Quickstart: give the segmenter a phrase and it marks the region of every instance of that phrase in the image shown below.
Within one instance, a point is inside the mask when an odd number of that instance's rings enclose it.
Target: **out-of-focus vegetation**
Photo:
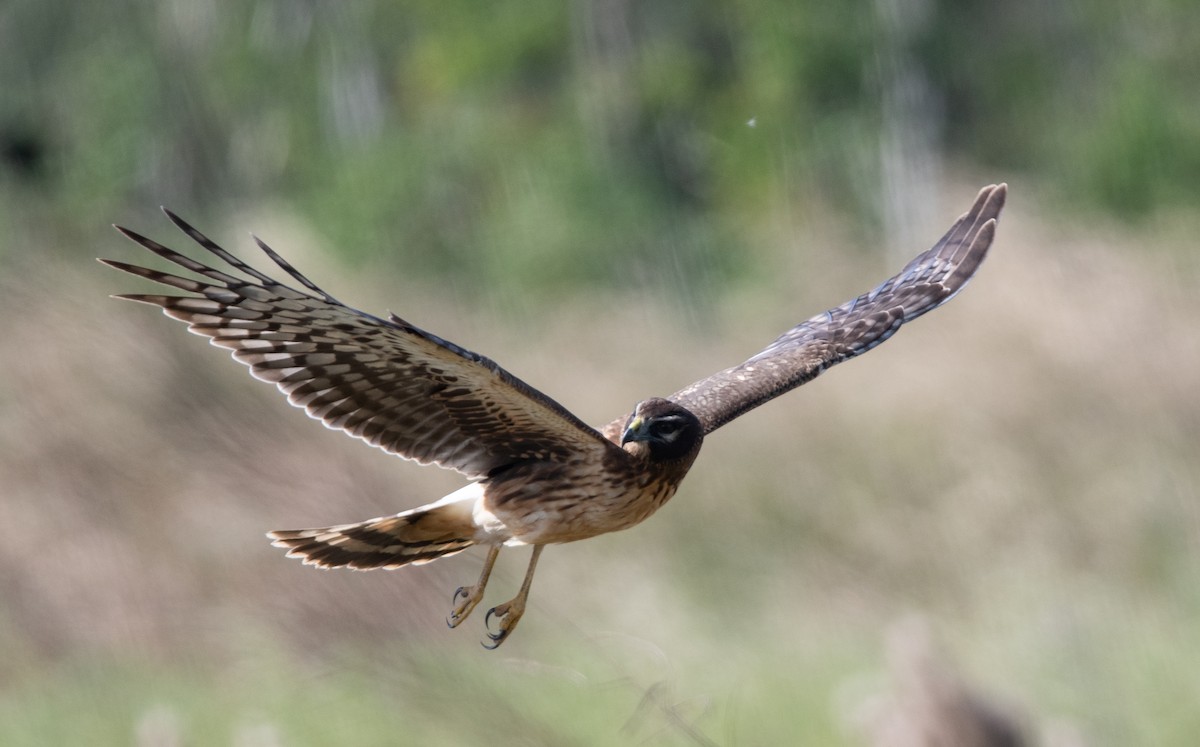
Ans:
[[[876,3],[500,2],[310,3],[282,0],[80,4],[18,0],[0,10],[0,149],[6,173],[0,216],[7,223],[52,221],[74,238],[92,226],[163,202],[200,215],[262,204],[287,204],[319,228],[331,247],[353,259],[386,254],[389,266],[491,288],[498,280],[551,295],[598,281],[625,288],[631,264],[654,281],[667,274],[697,293],[738,269],[729,256],[772,202],[817,199],[868,225],[886,219],[878,185],[938,173],[938,162],[971,162],[993,173],[1035,173],[1063,206],[1142,218],[1163,207],[1191,206],[1200,196],[1200,103],[1194,94],[1200,46],[1200,13],[1187,2],[1163,2],[1134,11],[1127,2],[1006,4],[892,0]]]
[[[0,575],[0,745],[88,744],[904,744],[954,682],[1048,745],[1192,744],[1200,728],[1200,265],[1194,241],[1200,185],[1200,7],[1191,2],[995,3],[894,0],[866,3],[492,2],[11,2],[0,8]],[[403,463],[312,423],[220,354],[152,312],[104,299],[142,285],[94,265],[92,256],[149,260],[106,227],[115,220],[182,249],[187,244],[153,209],[164,203],[245,256],[250,228],[338,297],[372,311],[390,310],[497,360],[592,423],[742,359],[796,321],[864,290],[937,237],[982,184],[1005,179],[1013,189],[994,253],[968,292],[880,349],[715,433],[677,499],[636,530],[547,551],[519,632],[495,655],[476,648],[483,615],[450,632],[442,624],[454,588],[475,578],[480,559],[471,555],[394,573],[313,572],[266,546],[265,529],[352,521],[416,506],[459,486],[456,476]],[[515,591],[524,556],[503,557],[485,607]],[[951,653],[932,666],[910,630],[921,618]]]

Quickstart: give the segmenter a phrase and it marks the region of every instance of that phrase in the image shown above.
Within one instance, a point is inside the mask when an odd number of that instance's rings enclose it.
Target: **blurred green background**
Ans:
[[[1185,0],[1005,3],[881,0],[872,3],[540,1],[423,2],[11,0],[0,8],[0,700],[0,744],[274,745],[373,744],[1000,744],[931,736],[959,711],[997,711],[1034,744],[1191,745],[1200,731],[1200,276],[1200,6]],[[417,506],[459,486],[457,476],[404,463],[319,427],[178,324],[105,295],[146,289],[93,263],[97,255],[138,263],[152,259],[107,227],[113,221],[190,251],[155,207],[166,204],[230,249],[251,257],[251,229],[337,297],[374,313],[387,310],[489,356],[595,424],[746,357],[793,323],[870,288],[936,239],[984,183],[1012,188],[994,252],[969,291],[882,348],[719,431],[671,505],[638,529],[546,552],[521,630],[496,654],[480,650],[481,618],[447,632],[451,592],[479,572],[477,553],[393,573],[314,572],[266,545],[264,530],[352,521]],[[521,580],[524,553],[503,556],[485,607],[507,599]]]

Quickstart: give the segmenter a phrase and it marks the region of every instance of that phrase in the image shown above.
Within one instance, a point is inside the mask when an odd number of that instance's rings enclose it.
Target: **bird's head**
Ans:
[[[665,399],[653,398],[638,403],[625,427],[621,437],[621,446],[632,453],[648,452],[648,457],[656,461],[669,461],[695,455],[703,440],[703,426],[695,415],[683,407]]]

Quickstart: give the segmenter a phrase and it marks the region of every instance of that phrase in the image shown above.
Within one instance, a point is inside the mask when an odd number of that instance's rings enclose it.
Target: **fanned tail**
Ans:
[[[471,502],[458,502],[433,504],[391,516],[377,518],[358,523],[299,530],[278,530],[267,533],[274,545],[288,550],[287,557],[303,558],[304,564],[327,568],[346,567],[359,570],[380,568],[392,569],[411,564],[421,564],[462,551],[477,543]]]

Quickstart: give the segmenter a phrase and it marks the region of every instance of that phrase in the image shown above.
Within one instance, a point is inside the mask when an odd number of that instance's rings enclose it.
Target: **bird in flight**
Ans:
[[[709,433],[745,412],[816,377],[831,366],[868,351],[891,337],[901,325],[948,301],[966,285],[987,255],[1006,196],[1006,184],[981,189],[971,209],[932,247],[873,290],[793,327],[748,360],[698,381],[668,397],[650,397],[602,428],[590,427],[557,402],[491,361],[394,316],[378,317],[343,304],[317,286],[256,237],[257,244],[299,287],[284,284],[238,259],[166,209],[165,214],[181,231],[233,270],[233,274],[192,259],[124,227],[117,230],[146,249],[203,278],[193,279],[113,260],[99,260],[110,267],[183,291],[186,295],[126,294],[115,297],[157,306],[249,367],[254,377],[275,384],[291,403],[325,424],[403,458],[459,471],[471,481],[464,487],[428,505],[356,523],[268,533],[274,544],[311,566],[365,570],[427,563],[479,544],[488,550],[478,581],[455,591],[447,624],[457,628],[479,603],[502,546],[532,545],[532,554],[517,596],[489,610],[485,619],[488,649],[504,643],[524,613],[535,569],[544,547],[626,529],[644,521],[674,495]]]

